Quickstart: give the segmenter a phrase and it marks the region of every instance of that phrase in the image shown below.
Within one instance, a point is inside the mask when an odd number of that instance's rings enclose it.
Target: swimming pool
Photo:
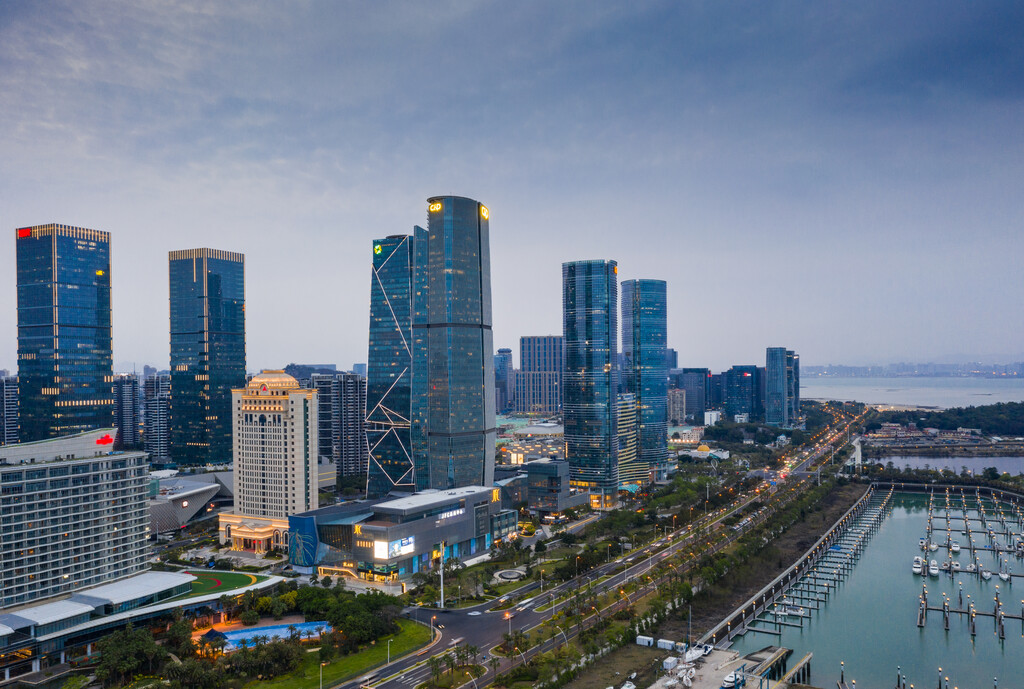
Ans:
[[[285,639],[289,637],[291,627],[297,628],[301,638],[314,637],[318,636],[320,632],[331,632],[331,627],[326,621],[313,621],[287,625],[274,625],[241,629],[224,632],[227,642],[226,650],[234,650],[240,646],[240,642],[244,639],[251,645],[253,637],[264,636],[269,640]]]

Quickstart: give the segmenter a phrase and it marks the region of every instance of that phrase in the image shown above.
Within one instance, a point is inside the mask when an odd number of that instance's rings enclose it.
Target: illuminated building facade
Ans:
[[[19,440],[18,403],[18,380],[16,376],[2,376],[0,380],[0,445],[16,444]]]
[[[562,380],[564,365],[564,340],[563,336],[550,335],[546,336],[523,336],[520,340],[520,369],[515,376],[515,412],[548,415],[560,413],[562,406]]]
[[[633,396],[637,405],[636,418],[637,461],[648,468],[665,462],[668,456],[667,441],[667,385],[668,369],[666,365],[667,330],[667,289],[665,280],[626,280],[622,284],[622,344],[625,363],[623,373],[625,390]]]
[[[170,401],[170,373],[157,373],[146,378],[143,384],[144,410],[144,448],[154,462],[164,462],[170,460],[169,423]]]
[[[412,368],[412,296],[413,236],[393,235],[373,242],[368,358],[367,369],[365,430],[368,453],[367,498],[380,498],[395,490],[415,491],[410,431]]]
[[[761,397],[761,375],[762,369],[752,365],[736,365],[725,372],[725,415],[731,421],[738,415],[746,414],[750,418],[760,418],[763,414],[763,403]]]
[[[170,449],[172,458],[180,464],[226,463],[232,459],[231,390],[245,385],[246,370],[244,275],[244,258],[242,254],[205,248],[169,252],[171,394],[170,403]]]
[[[504,413],[511,408],[512,398],[514,392],[513,377],[513,365],[512,350],[507,348],[501,348],[494,357],[494,365],[496,408],[496,413]]]
[[[91,586],[137,573],[147,567],[149,519],[148,502],[149,476],[144,452],[112,452],[116,429],[110,427],[55,439],[10,445],[0,448],[0,510],[4,519],[0,544],[0,610],[69,593]]]
[[[619,484],[622,489],[633,490],[648,482],[650,471],[650,465],[639,457],[639,405],[635,395],[631,393],[622,393],[618,395],[617,412],[617,430],[616,434],[617,444]]]
[[[365,476],[367,472],[367,438],[365,429],[366,377],[353,373],[340,372],[335,374],[313,373],[310,378],[310,387],[316,390],[318,399],[319,447],[317,453],[321,459],[326,459],[335,464],[337,477]]]
[[[287,548],[288,516],[318,508],[318,408],[316,391],[300,387],[297,380],[281,371],[267,370],[253,377],[244,388],[232,390],[234,454],[234,513],[220,515],[220,543],[230,543],[233,549],[266,552],[272,548]]]
[[[563,410],[566,457],[570,464],[573,485],[591,491],[593,507],[605,509],[617,506],[618,485],[617,398],[619,371],[617,366],[618,286],[616,261],[592,260],[563,263],[563,319],[565,351],[563,385]]]
[[[113,421],[111,304],[110,297],[110,235],[106,232],[56,224],[17,228],[16,237],[20,439],[24,441],[37,441],[111,426]]]
[[[414,228],[412,340],[411,437],[416,489],[444,489],[492,484],[496,438],[493,345],[491,326],[491,296],[489,246],[489,210],[476,200],[453,196],[428,198],[428,228]]]

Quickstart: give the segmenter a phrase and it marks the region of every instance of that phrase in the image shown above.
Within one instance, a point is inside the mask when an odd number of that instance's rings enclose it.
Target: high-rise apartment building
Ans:
[[[637,458],[639,463],[649,468],[666,461],[668,457],[667,442],[667,385],[668,369],[666,365],[667,323],[667,287],[665,281],[642,279],[625,281],[621,285],[622,299],[622,350],[625,360],[623,375],[626,391],[634,396],[637,406]]]
[[[686,414],[686,390],[681,388],[675,388],[667,390],[667,419],[669,424],[677,426],[685,424]]]
[[[0,380],[0,445],[9,445],[19,442],[18,399],[18,380],[16,376],[2,376]]]
[[[0,609],[71,593],[79,589],[135,574],[147,568],[149,527],[148,496],[149,479],[144,452],[112,452],[116,430],[109,427],[46,441],[0,447],[0,511],[4,518],[0,541]]]
[[[520,368],[515,375],[514,408],[516,412],[546,415],[558,414],[562,407],[562,380],[564,365],[564,337],[556,335],[545,336],[523,336],[520,340]]]
[[[121,373],[113,375],[114,415],[114,426],[118,429],[117,438],[119,448],[141,449],[139,380],[136,374]]]
[[[602,509],[616,507],[618,486],[617,391],[619,386],[617,361],[618,319],[618,296],[617,265],[615,261],[593,260],[562,263],[564,344],[563,411],[566,452],[574,485],[590,491],[592,506]]]
[[[413,236],[393,235],[373,242],[366,397],[366,432],[368,452],[367,498],[380,498],[395,490],[412,492],[415,488],[410,432],[412,369],[412,301]]]
[[[496,436],[489,242],[489,210],[476,200],[452,196],[428,198],[428,228],[415,227],[413,282],[411,428],[415,484],[418,490],[492,485]]]
[[[765,418],[767,423],[788,427],[795,425],[799,419],[799,357],[794,351],[781,347],[770,347],[766,349]]]
[[[623,393],[618,395],[617,408],[617,446],[619,485],[625,489],[632,490],[648,482],[650,474],[650,465],[639,457],[639,435],[638,437],[640,411],[638,402],[635,395],[631,393]]]
[[[170,412],[170,436],[172,457],[180,464],[225,463],[232,459],[231,391],[244,385],[246,353],[245,337],[244,258],[242,254],[205,248],[169,252],[171,401]]]
[[[514,389],[513,384],[513,365],[512,350],[508,348],[500,348],[494,358],[496,413],[504,413],[511,408],[512,397]]]
[[[318,508],[318,407],[316,391],[300,387],[297,380],[281,371],[267,370],[253,377],[244,388],[232,390],[234,461],[234,513],[220,515],[220,542],[231,544],[232,549],[265,552],[272,548],[286,548],[288,544],[288,516]]]
[[[110,293],[110,235],[106,232],[57,224],[17,228],[16,237],[20,439],[26,442],[74,434],[97,428],[110,428],[113,420],[111,308]]]
[[[147,377],[143,385],[143,396],[144,448],[154,462],[169,462],[170,456],[169,422],[171,377],[168,372],[161,372]]]
[[[366,428],[366,378],[354,373],[338,373],[334,374],[312,374],[309,386],[317,391],[318,406],[319,440],[318,454],[321,459],[326,458],[334,463],[339,477],[366,476],[368,458]]]

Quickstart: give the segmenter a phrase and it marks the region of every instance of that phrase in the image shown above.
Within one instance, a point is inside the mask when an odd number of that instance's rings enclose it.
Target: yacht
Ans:
[[[978,570],[976,566],[973,562],[968,564],[965,568],[966,571],[970,573],[974,573]]]
[[[913,561],[912,570],[913,574],[918,575],[922,574],[923,570],[923,558],[916,556]]]
[[[930,560],[928,571],[929,575],[933,577],[938,576],[939,572],[939,568],[936,560]]]
[[[950,567],[950,562],[948,561],[943,561],[945,562],[941,563],[939,567],[941,571],[949,571]]]
[[[740,676],[737,672],[729,672],[722,681],[722,685],[721,685],[723,689],[731,689],[737,686]]]
[[[927,550],[928,544],[926,539],[922,537],[919,541],[919,546],[921,550]]]
[[[934,543],[929,543],[927,548],[931,551],[937,551],[938,548],[938,544]]]
[[[952,561],[951,566],[951,570],[954,572],[960,572],[961,570],[961,564],[957,561]]]
[[[958,553],[961,551],[961,547],[958,541],[952,541],[950,546],[950,550],[954,553]]]
[[[980,574],[983,580],[990,580],[992,575],[991,571],[984,569],[980,570]]]

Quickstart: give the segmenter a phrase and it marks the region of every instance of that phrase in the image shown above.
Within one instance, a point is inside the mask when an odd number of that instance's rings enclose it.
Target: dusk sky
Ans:
[[[246,254],[248,369],[273,368],[292,362],[350,364],[366,360],[372,240],[426,223],[428,196],[454,194],[475,198],[490,208],[495,347],[517,348],[520,335],[561,334],[561,262],[579,259],[616,259],[620,277],[668,280],[669,341],[684,366],[764,365],[764,347],[782,345],[800,352],[803,364],[1024,359],[1024,107],[1024,5],[1017,3],[430,2],[38,3],[9,0],[0,4],[0,227],[7,228],[0,257],[0,368],[16,369],[15,227],[55,222],[111,231],[115,367],[168,366],[168,250],[208,246]]]

